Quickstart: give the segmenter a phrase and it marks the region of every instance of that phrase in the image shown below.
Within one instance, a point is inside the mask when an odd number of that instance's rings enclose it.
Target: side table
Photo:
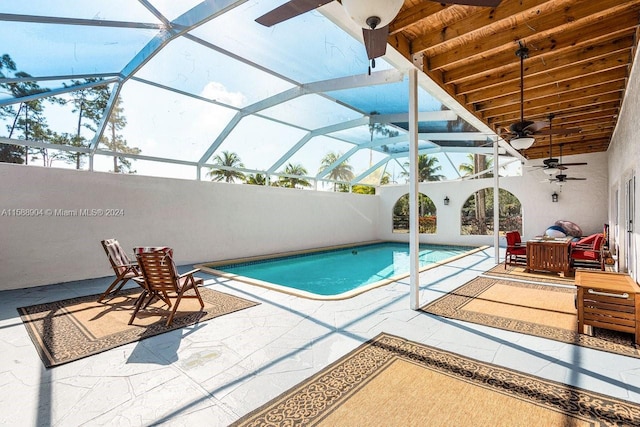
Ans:
[[[592,326],[634,334],[634,342],[640,345],[640,286],[627,274],[610,272],[577,270],[575,274],[575,284],[577,289],[578,333],[584,333],[584,326]]]

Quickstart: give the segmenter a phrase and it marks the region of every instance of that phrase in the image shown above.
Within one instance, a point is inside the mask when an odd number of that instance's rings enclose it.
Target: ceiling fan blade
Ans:
[[[567,177],[563,179],[568,180],[587,180],[587,178],[583,178],[571,177]]]
[[[291,0],[263,15],[256,19],[255,21],[265,26],[269,27],[320,7],[333,1],[334,0]]]
[[[544,135],[566,134],[579,133],[582,131],[580,128],[554,128],[552,129],[543,129],[536,131],[537,134]]]
[[[466,5],[472,6],[491,7],[496,7],[500,4],[502,0],[431,0],[441,3],[449,4]]]
[[[373,59],[379,57],[384,56],[386,52],[387,41],[389,32],[389,28],[388,25],[383,27],[377,28],[372,30],[363,28],[363,35],[364,43],[367,53],[369,59]]]
[[[515,122],[517,123],[512,123],[509,127],[509,128],[512,133],[519,134],[523,133],[527,128],[533,124],[534,124],[534,122],[528,121],[524,120],[526,121]]]
[[[530,124],[526,126],[524,130],[528,132],[534,132],[539,133],[539,130],[544,128],[548,126],[548,122],[542,121],[537,121],[535,122],[529,122]]]
[[[579,166],[585,165],[589,164],[585,162],[581,162],[579,163],[562,163],[562,166]]]

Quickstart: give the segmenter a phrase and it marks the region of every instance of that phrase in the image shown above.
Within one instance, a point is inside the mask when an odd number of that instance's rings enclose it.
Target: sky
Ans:
[[[217,51],[182,37],[169,43],[135,74],[135,78],[215,101],[207,102],[136,80],[129,80],[123,85],[121,96],[127,125],[121,133],[130,146],[139,147],[142,155],[197,162],[240,109],[290,89],[295,81],[306,83],[367,73],[368,63],[361,44],[317,12],[311,12],[268,29],[252,21],[281,1],[250,1],[196,29],[192,34],[208,44],[217,46]],[[35,76],[61,76],[82,73],[119,73],[158,31],[154,29],[108,28],[73,25],[3,22],[0,31],[5,53],[10,55],[19,69]],[[247,169],[266,170],[281,159],[308,131],[359,118],[363,114],[316,94],[309,94],[259,112],[262,116],[245,116],[233,129],[214,154],[229,151],[237,153]],[[157,19],[136,1],[108,0],[54,2],[31,0],[23,2],[0,2],[0,13],[31,14],[74,18],[119,20],[158,24]],[[402,82],[333,93],[329,96],[351,103],[363,112],[369,109],[383,114],[404,111],[408,102],[407,78]],[[353,145],[324,135],[311,139],[286,162],[301,163],[312,176],[318,172],[322,157],[330,152],[346,153]],[[136,160],[134,166],[138,173],[192,179],[196,177],[196,168]],[[75,133],[77,118],[70,108],[46,104],[47,118],[51,128],[59,132]],[[153,5],[170,19],[174,19],[200,2],[194,1],[151,0]],[[384,153],[363,149],[348,160],[357,174],[385,157]],[[419,97],[420,111],[438,111],[441,105],[422,90]],[[368,142],[368,127],[343,132],[359,142]],[[456,171],[445,158],[440,158],[441,173],[450,178],[457,178]],[[113,160],[96,156],[94,170],[111,170]],[[253,66],[224,55],[218,50],[226,50],[254,62]],[[0,122],[0,136],[7,136],[13,117]],[[54,89],[62,85],[62,81],[40,81],[40,86]],[[390,162],[388,171],[400,175],[401,169],[396,162]],[[466,154],[451,154],[453,160],[467,162]],[[378,60],[375,71],[391,68],[382,60]],[[265,72],[260,67],[270,68],[276,75]],[[297,39],[290,34],[306,34]],[[94,135],[83,133],[89,139]]]

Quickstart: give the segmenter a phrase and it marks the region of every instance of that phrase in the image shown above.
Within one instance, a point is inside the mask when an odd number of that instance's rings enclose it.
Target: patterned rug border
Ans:
[[[204,287],[199,287],[200,294],[205,304],[219,306],[223,309],[215,312],[206,311],[196,312],[182,316],[176,316],[169,327],[165,326],[166,319],[160,320],[142,329],[133,328],[90,341],[85,333],[81,332],[81,328],[71,316],[57,316],[58,322],[65,322],[62,326],[71,339],[75,340],[77,344],[70,345],[64,353],[59,355],[51,354],[46,344],[46,339],[42,336],[44,331],[36,330],[39,319],[34,317],[35,314],[53,310],[67,313],[66,307],[77,304],[93,302],[97,301],[99,294],[76,297],[17,308],[20,317],[36,349],[46,368],[50,368],[74,361],[134,342],[175,330],[258,305],[259,303]],[[125,291],[121,291],[118,295],[132,297],[141,292],[138,288]],[[222,296],[224,304],[218,304]]]
[[[488,276],[537,282],[544,283],[548,283],[568,285],[573,285],[575,279],[572,277],[565,277],[553,274],[554,273],[535,272],[531,273],[519,272],[513,272],[522,266],[508,265],[505,267],[504,261],[483,273],[484,276]]]
[[[230,427],[239,426],[317,425],[394,361],[400,359],[465,382],[517,399],[584,420],[597,421],[604,425],[640,425],[640,405],[635,403],[527,374],[415,342],[386,333],[381,333],[331,364],[316,374],[234,422]]]
[[[422,307],[421,310],[428,313],[456,320],[461,320],[505,330],[531,335],[617,354],[633,357],[640,358],[640,351],[633,343],[632,337],[623,341],[621,333],[594,328],[594,336],[577,333],[577,313],[576,316],[576,330],[571,330],[553,327],[500,316],[473,312],[464,310],[464,305],[495,284],[500,283],[516,287],[523,287],[531,289],[543,289],[548,291],[576,293],[575,288],[557,287],[541,284],[518,282],[495,277],[482,276],[473,279],[451,292]]]

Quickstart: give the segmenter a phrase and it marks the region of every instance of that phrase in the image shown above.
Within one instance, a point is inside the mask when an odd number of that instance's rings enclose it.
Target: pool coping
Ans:
[[[366,285],[335,295],[321,295],[264,281],[226,272],[212,268],[216,266],[264,260],[274,258],[290,256],[352,247],[387,242],[380,240],[331,246],[319,248],[300,250],[257,256],[223,260],[196,264],[193,266],[204,272],[232,280],[236,280],[245,283],[312,300],[334,301],[348,299],[376,288],[392,283],[410,276],[410,272],[401,274]],[[454,261],[461,258],[486,249],[490,246],[484,245],[471,249],[464,253],[430,264],[419,269],[420,273]],[[396,243],[406,243],[404,242],[393,242]]]

